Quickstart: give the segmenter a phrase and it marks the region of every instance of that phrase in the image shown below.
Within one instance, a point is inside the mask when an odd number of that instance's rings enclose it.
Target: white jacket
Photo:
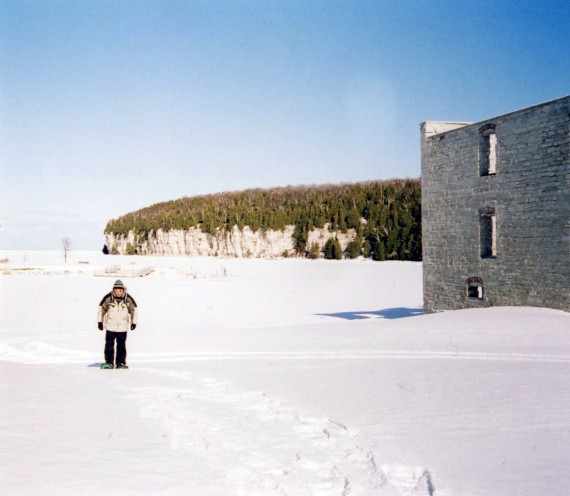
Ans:
[[[131,324],[137,324],[137,305],[135,301],[130,295],[126,294],[120,299],[115,298],[112,292],[102,298],[98,311],[98,322],[102,322],[105,330],[116,332],[128,332],[131,328]]]

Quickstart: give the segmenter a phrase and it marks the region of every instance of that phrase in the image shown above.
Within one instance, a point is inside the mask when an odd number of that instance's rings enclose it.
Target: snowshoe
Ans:
[[[116,368],[119,369],[128,369],[129,367],[125,364],[118,364]]]
[[[104,363],[101,365],[101,369],[113,369],[113,364],[109,363]]]

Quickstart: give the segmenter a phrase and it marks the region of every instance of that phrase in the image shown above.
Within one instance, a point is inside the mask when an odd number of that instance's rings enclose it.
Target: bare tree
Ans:
[[[62,240],[62,244],[64,253],[64,258],[66,264],[67,262],[67,258],[69,250],[70,252],[71,245],[72,243],[70,238],[66,237],[65,236]]]

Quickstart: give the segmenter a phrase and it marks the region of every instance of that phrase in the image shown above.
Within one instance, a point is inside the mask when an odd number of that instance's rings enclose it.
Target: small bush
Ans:
[[[137,253],[137,251],[135,247],[132,243],[128,243],[127,245],[126,252],[127,255],[136,255]]]
[[[320,254],[320,248],[318,244],[316,242],[312,244],[308,255],[310,259],[315,259],[319,258]]]

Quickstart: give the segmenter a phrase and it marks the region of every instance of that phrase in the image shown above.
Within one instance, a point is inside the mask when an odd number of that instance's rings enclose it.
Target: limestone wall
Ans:
[[[473,124],[460,123],[455,129],[445,130],[446,123],[422,123],[422,224],[424,291],[424,305],[427,312],[470,307],[497,305],[522,305],[550,307],[570,311],[570,96]],[[493,153],[491,173],[484,173],[486,153]],[[494,133],[492,142],[485,137]]]
[[[283,230],[258,231],[254,233],[247,225],[242,231],[235,225],[231,231],[220,231],[215,235],[204,233],[198,228],[191,228],[187,230],[176,230],[164,231],[160,229],[150,234],[147,239],[138,238],[132,230],[127,236],[117,236],[112,233],[106,235],[106,244],[109,250],[121,254],[128,254],[129,245],[137,248],[138,254],[149,255],[192,256],[215,256],[234,257],[275,258],[294,254],[293,236],[294,226],[288,226]],[[354,229],[345,234],[340,232],[332,233],[326,227],[322,229],[315,229],[309,233],[307,246],[317,243],[322,251],[327,240],[333,237],[337,238],[343,250],[355,236]]]

